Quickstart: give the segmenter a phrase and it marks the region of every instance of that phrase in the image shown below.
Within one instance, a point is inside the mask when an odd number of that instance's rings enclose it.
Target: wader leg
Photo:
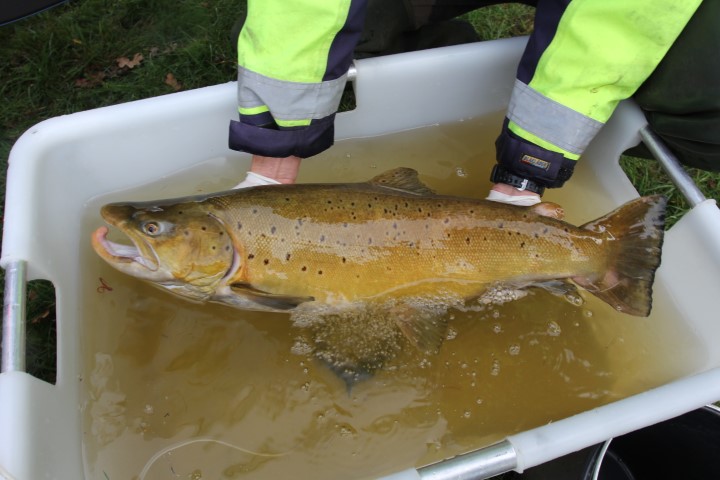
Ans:
[[[639,88],[634,97],[644,112],[651,128],[665,143],[681,162],[691,167],[720,172],[720,1],[705,1],[700,6],[665,57],[645,83]],[[653,158],[643,145],[626,152],[631,155]]]

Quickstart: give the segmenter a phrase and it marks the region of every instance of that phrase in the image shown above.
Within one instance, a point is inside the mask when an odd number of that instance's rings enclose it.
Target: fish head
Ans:
[[[202,301],[210,297],[226,276],[231,275],[235,262],[235,251],[231,236],[217,217],[197,203],[190,202],[170,205],[163,205],[144,203],[125,203],[109,204],[102,207],[101,214],[105,221],[125,234],[131,240],[131,245],[112,242],[107,237],[108,227],[100,227],[92,234],[92,243],[95,250],[106,262],[121,272],[156,284],[186,298]]]

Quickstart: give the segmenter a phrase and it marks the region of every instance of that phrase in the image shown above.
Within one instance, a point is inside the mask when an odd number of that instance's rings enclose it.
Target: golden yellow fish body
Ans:
[[[304,184],[258,187],[201,197],[142,203],[112,204],[102,208],[103,217],[130,237],[134,247],[115,244],[106,239],[107,228],[101,227],[93,235],[94,249],[109,263],[124,272],[153,282],[189,299],[226,303],[239,308],[275,311],[291,310],[301,304],[330,305],[386,300],[425,299],[430,302],[449,304],[481,295],[490,285],[498,284],[517,289],[548,281],[570,279],[616,308],[635,315],[648,315],[651,305],[651,289],[655,271],[659,264],[664,222],[665,199],[659,196],[640,198],[599,219],[579,227],[538,214],[537,208],[516,207],[482,200],[436,195],[420,182],[414,170],[403,168],[387,172],[364,184]]]
[[[582,276],[604,271],[607,260],[607,234],[590,232],[538,214],[531,210],[478,200],[431,195],[420,196],[369,184],[353,185],[300,185],[276,188],[266,187],[209,199],[209,211],[223,222],[241,256],[241,266],[232,281],[248,284],[259,290],[297,297],[313,297],[317,302],[328,303],[363,300],[389,295],[424,295],[442,290],[464,297],[478,296],[491,282],[524,282]]]

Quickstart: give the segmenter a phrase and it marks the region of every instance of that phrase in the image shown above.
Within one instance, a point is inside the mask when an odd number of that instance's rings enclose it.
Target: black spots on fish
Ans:
[[[372,245],[373,243],[373,239],[372,237],[368,237],[368,245]]]
[[[227,253],[228,252],[231,250],[231,247],[228,245],[226,245],[224,249]]]
[[[258,209],[254,208],[253,210],[252,208],[252,214],[258,214]]]
[[[499,222],[497,226],[498,229],[502,229],[504,228],[504,224],[503,222]]]
[[[242,230],[243,226],[241,222],[237,222],[237,229],[238,231]]]
[[[277,230],[278,229],[274,226],[271,226],[270,230],[271,234],[275,234]]]
[[[318,275],[323,275],[323,270],[318,270]]]
[[[188,230],[184,230],[184,236],[186,236],[186,237],[190,235],[190,232]]]
[[[549,230],[547,229],[549,228],[545,227],[542,232],[543,235],[547,234]]]
[[[341,262],[342,260],[342,262],[344,265],[347,261],[346,257],[342,257]]]
[[[264,265],[268,265],[270,262],[270,260],[266,258],[266,259],[263,260],[263,263]]]
[[[201,229],[202,231],[206,231],[207,229],[207,227],[206,226],[202,226]]]
[[[470,237],[466,237],[465,241],[467,245],[470,245],[471,243],[471,239]]]
[[[288,252],[285,257],[285,260],[286,262],[290,260],[291,256],[290,252],[289,254]]]
[[[251,254],[248,254],[247,258],[249,259],[247,260],[251,260],[255,258],[255,255],[253,253],[249,253]]]
[[[304,272],[307,271],[307,266],[303,266],[300,268],[302,269],[300,270]]]
[[[216,246],[214,245],[212,246],[211,247],[212,250],[216,250]]]
[[[326,239],[325,235],[323,234],[321,234],[319,238],[320,243],[324,243]]]
[[[449,218],[445,218],[443,221],[444,224],[449,224],[450,220]]]
[[[285,197],[285,201],[288,202],[292,201],[291,200],[289,197]]]

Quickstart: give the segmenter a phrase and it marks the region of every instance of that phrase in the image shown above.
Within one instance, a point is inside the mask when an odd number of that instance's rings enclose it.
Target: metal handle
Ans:
[[[484,479],[510,471],[517,467],[517,455],[511,443],[507,439],[502,442],[461,455],[433,464],[418,469],[418,473],[423,480],[461,480]]]
[[[706,200],[706,198],[684,169],[676,157],[652,130],[647,124],[639,132],[640,136],[644,143],[653,155],[659,162],[674,184],[687,200],[691,208],[696,206]]]
[[[5,268],[5,287],[4,294],[2,352],[2,372],[25,371],[26,367],[26,330],[25,326],[26,306],[27,263],[21,260],[9,263]]]

